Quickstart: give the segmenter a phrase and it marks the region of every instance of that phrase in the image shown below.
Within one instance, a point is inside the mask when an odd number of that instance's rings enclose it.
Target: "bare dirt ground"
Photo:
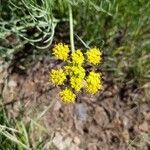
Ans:
[[[144,92],[138,88],[137,84],[133,82],[116,83],[105,73],[103,73],[103,90],[93,96],[87,95],[84,92],[80,94],[77,103],[66,105],[61,102],[58,93],[60,89],[54,86],[49,83],[49,72],[54,64],[50,57],[46,57],[41,61],[35,64],[22,74],[14,71],[9,72],[7,67],[1,60],[0,89],[4,99],[4,103],[7,107],[10,115],[15,118],[22,114],[22,119],[29,123],[31,119],[38,121],[37,122],[42,126],[46,128],[47,132],[46,138],[54,144],[53,150],[57,149],[64,150],[124,150],[129,149],[150,150],[150,106],[148,102],[148,96],[146,97]],[[37,138],[41,131],[35,131],[32,136],[32,140]],[[42,150],[50,149],[49,145],[46,145]]]

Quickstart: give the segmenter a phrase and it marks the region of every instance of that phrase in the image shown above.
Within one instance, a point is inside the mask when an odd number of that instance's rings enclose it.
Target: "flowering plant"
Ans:
[[[71,53],[70,54],[69,46],[65,44],[62,43],[56,44],[52,50],[56,59],[66,62],[64,66],[58,69],[52,69],[50,73],[50,80],[53,84],[58,86],[62,86],[63,90],[60,92],[60,96],[63,102],[67,103],[71,103],[75,101],[77,93],[83,89],[85,89],[88,93],[92,94],[95,94],[98,90],[102,89],[101,73],[97,73],[96,66],[97,65],[101,63],[101,55],[102,55],[101,51],[97,48],[93,48],[89,49],[86,53],[82,53],[79,49]],[[91,72],[88,68],[87,70],[87,65],[91,65]]]

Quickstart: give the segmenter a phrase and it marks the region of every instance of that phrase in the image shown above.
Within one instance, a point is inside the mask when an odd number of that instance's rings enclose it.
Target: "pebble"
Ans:
[[[16,87],[17,85],[17,84],[14,80],[10,80],[8,83],[8,86],[11,87]]]
[[[87,119],[87,106],[83,104],[76,104],[75,107],[75,112],[77,119],[84,121]]]
[[[147,132],[150,130],[149,126],[147,122],[145,122],[139,125],[139,129],[142,131]]]
[[[125,129],[122,133],[122,135],[126,143],[129,143],[130,135],[129,137],[129,132],[126,130]]]
[[[82,142],[80,140],[79,137],[75,136],[73,140],[74,143],[78,145]]]
[[[101,126],[107,126],[109,123],[108,117],[106,113],[102,107],[96,106],[95,111],[95,115],[93,117],[97,124]]]
[[[97,146],[96,143],[89,143],[88,146],[88,150],[97,150]]]

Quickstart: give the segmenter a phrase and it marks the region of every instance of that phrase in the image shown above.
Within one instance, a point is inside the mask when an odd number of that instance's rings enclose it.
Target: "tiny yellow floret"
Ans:
[[[72,55],[72,62],[73,64],[82,65],[82,64],[84,61],[84,57],[81,51],[82,50],[77,50],[73,53],[72,53],[71,57]]]
[[[72,66],[71,71],[71,76],[73,76],[83,79],[85,76],[85,69],[83,67],[79,66]]]
[[[60,91],[60,96],[63,102],[66,103],[74,103],[75,101],[76,96],[70,89],[66,88],[66,89],[61,92]]]
[[[85,87],[86,91],[92,94],[95,94],[98,90],[102,89],[101,76],[99,73],[94,73],[96,72],[91,71],[86,79],[86,83]]]
[[[93,48],[89,49],[86,53],[87,58],[87,62],[88,62],[92,64],[96,65],[100,63],[102,58],[101,57],[102,53],[101,52],[98,48]]]
[[[70,78],[70,83],[72,88],[74,88],[78,93],[80,91],[83,86],[83,79],[82,78],[78,78],[73,76]]]
[[[66,75],[71,75],[72,70],[72,66],[68,66],[70,65],[64,67],[64,71]]]
[[[68,59],[69,48],[68,45],[62,43],[58,43],[60,44],[55,45],[53,49],[52,48],[53,54],[57,59],[65,61]]]
[[[61,69],[55,70],[53,69],[50,73],[50,82],[51,80],[53,84],[58,85],[62,85],[63,84],[65,79],[66,79],[66,76],[63,70]]]
[[[71,78],[73,76],[83,79],[85,76],[85,69],[81,66],[75,66],[71,65],[69,66],[65,66],[64,69],[67,76],[68,74]]]

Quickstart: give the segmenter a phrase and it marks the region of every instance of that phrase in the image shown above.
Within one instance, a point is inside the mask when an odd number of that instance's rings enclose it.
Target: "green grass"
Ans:
[[[6,103],[5,104],[2,95],[0,95],[0,150],[27,150],[32,149],[39,150],[43,150],[44,147],[48,147],[51,150],[57,150],[56,146],[52,144],[51,137],[49,134],[48,129],[47,129],[41,125],[41,120],[44,114],[51,108],[55,101],[55,99],[51,102],[47,108],[43,110],[44,111],[35,115],[37,116],[30,118],[28,116],[28,122],[27,119],[24,115],[24,108],[20,106],[20,110],[17,117],[15,118],[14,119],[13,114],[9,113],[10,106],[9,109]]]
[[[30,149],[43,150],[43,146],[44,148],[48,143],[49,147],[50,148],[55,146],[51,143],[50,138],[46,137],[49,135],[47,135],[48,131],[37,122],[39,121],[35,121],[32,119],[31,118],[29,123],[25,122],[21,117],[21,115],[19,118],[15,119],[10,118],[7,113],[8,110],[4,109],[5,108],[0,108],[0,148],[2,150],[28,150]],[[57,150],[56,147],[55,149]],[[38,136],[37,134],[38,132]]]
[[[5,109],[4,108],[0,108],[0,144],[1,142],[0,147],[1,150],[5,150],[7,148],[8,150],[15,149],[21,150],[25,149],[29,149],[29,144],[27,132],[25,127],[23,123],[18,121],[16,125],[14,121],[14,120],[9,118],[7,114]]]

